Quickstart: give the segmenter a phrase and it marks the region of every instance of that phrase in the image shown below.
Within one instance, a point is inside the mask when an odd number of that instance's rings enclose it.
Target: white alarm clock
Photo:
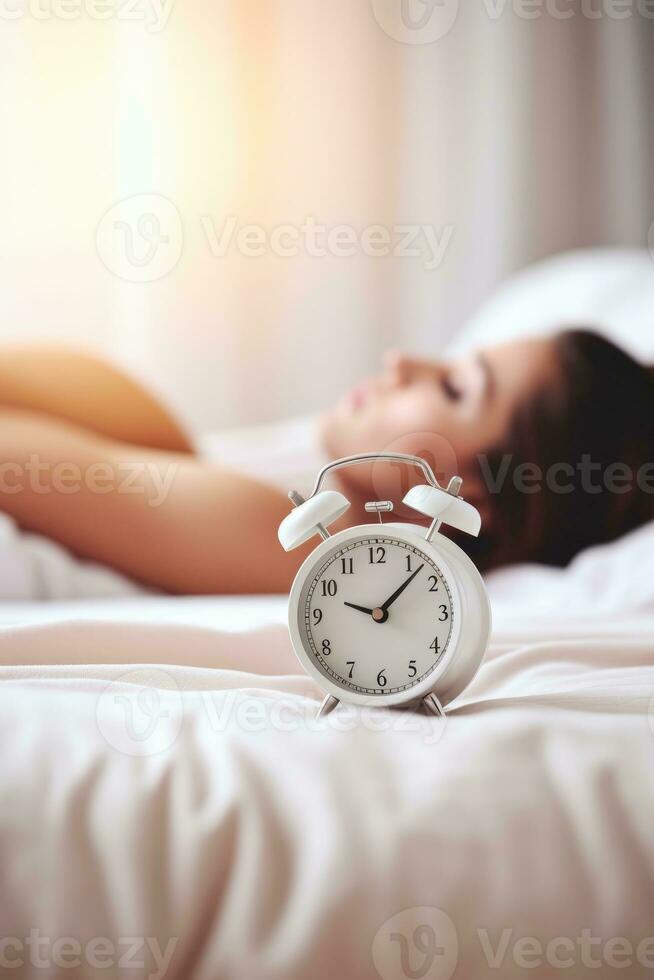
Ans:
[[[298,570],[289,598],[289,628],[294,651],[305,669],[327,693],[319,714],[328,714],[341,700],[361,705],[397,706],[422,699],[427,709],[438,715],[472,680],[484,657],[490,633],[491,611],[484,583],[474,564],[458,545],[438,532],[442,523],[477,537],[482,523],[478,511],[459,496],[463,480],[455,476],[446,489],[440,487],[429,465],[420,457],[396,453],[357,455],[334,461],[321,469],[310,497],[306,500],[293,490],[288,495],[296,508],[279,526],[279,541],[287,552],[317,535],[323,539]],[[432,519],[428,529],[408,523],[382,523],[382,514],[393,510],[391,501],[369,501],[364,509],[378,514],[379,523],[358,525],[331,535],[327,529],[351,504],[341,492],[321,489],[328,474],[345,466],[382,461],[404,462],[421,469],[428,483],[412,487],[404,498],[405,505]]]

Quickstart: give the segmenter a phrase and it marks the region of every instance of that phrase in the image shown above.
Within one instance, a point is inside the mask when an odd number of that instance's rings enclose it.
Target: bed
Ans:
[[[611,976],[619,963],[635,977],[654,967],[654,524],[615,544],[590,550],[564,572],[530,567],[496,574],[489,582],[495,615],[493,647],[478,677],[443,720],[407,712],[339,710],[318,723],[319,694],[309,679],[298,674],[287,641],[284,598],[168,600],[149,596],[93,602],[6,605],[0,631],[0,782],[3,966],[22,961],[21,976],[119,976],[129,963],[129,976],[283,978],[451,976],[551,976],[557,967],[577,976]]]
[[[116,597],[110,581],[102,599],[5,602],[0,608],[0,968],[7,976],[278,980],[523,977],[649,976],[654,957],[654,523],[611,544],[585,551],[565,571],[526,566],[495,573],[488,580],[494,615],[492,647],[476,679],[442,719],[408,711],[358,710],[343,707],[317,722],[320,693],[296,665],[285,629],[285,597],[171,599],[142,593]]]

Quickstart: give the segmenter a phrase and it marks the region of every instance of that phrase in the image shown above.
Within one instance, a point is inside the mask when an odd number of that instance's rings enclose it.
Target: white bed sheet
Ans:
[[[102,602],[7,605],[0,616],[0,918],[8,958],[22,956],[20,976],[234,978],[482,977],[614,976],[619,961],[624,976],[649,976],[654,965],[654,579],[645,563],[653,530],[647,527],[610,550],[594,549],[565,572],[531,568],[504,572],[490,580],[495,616],[493,644],[480,674],[443,721],[406,713],[337,711],[322,723],[314,720],[321,692],[297,669],[284,624],[284,598],[167,600],[153,596]],[[57,967],[56,939],[76,942],[80,967]],[[31,964],[30,930],[37,930],[51,972]],[[133,956],[143,965],[124,971],[117,966],[131,936]],[[430,965],[420,944],[434,934],[437,950]],[[98,967],[93,940],[107,940]],[[627,589],[627,571],[634,587],[644,573],[649,587]]]
[[[588,928],[603,946],[591,948],[600,967],[588,975],[614,975],[604,944],[621,936],[635,949],[654,932],[654,739],[650,706],[654,688],[654,617],[604,624],[581,622],[497,638],[485,667],[445,722],[405,714],[337,712],[320,725],[314,721],[319,692],[300,675],[263,675],[264,667],[284,664],[285,630],[275,625],[226,635],[209,626],[85,622],[7,628],[0,636],[0,654],[56,661],[67,648],[73,659],[92,645],[110,665],[4,667],[0,671],[2,934],[25,939],[34,928],[50,939],[73,938],[87,956],[91,939],[104,936],[121,949],[124,937],[142,937],[173,956],[164,975],[177,978],[254,977],[319,978],[376,976],[373,955],[384,976],[402,977],[397,928],[410,944],[415,926],[433,925],[444,951],[433,976],[496,976],[523,976],[515,942],[527,936],[544,945],[565,936],[574,944],[574,977],[586,975],[580,942]],[[511,934],[499,973],[487,960],[488,946],[501,949],[507,929]],[[54,970],[54,976],[107,976],[84,960],[78,971]],[[129,976],[160,975],[154,957]],[[196,662],[213,658],[219,669],[170,663],[187,657]],[[545,959],[529,975],[552,977],[552,964]],[[417,909],[398,925],[383,926],[407,909]],[[45,975],[27,962],[23,976]]]

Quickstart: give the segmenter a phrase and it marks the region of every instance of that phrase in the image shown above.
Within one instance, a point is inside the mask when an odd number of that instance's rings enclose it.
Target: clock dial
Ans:
[[[341,688],[361,694],[384,696],[406,691],[422,682],[441,662],[450,644],[456,612],[452,591],[443,571],[432,557],[417,547],[396,537],[379,534],[351,540],[322,557],[308,577],[300,598],[299,628],[305,650],[322,673]]]

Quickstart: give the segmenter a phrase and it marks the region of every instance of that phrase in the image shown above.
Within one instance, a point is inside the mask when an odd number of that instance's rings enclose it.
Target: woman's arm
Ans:
[[[22,527],[51,537],[81,557],[101,562],[150,586],[176,593],[260,593],[286,591],[309,546],[287,555],[277,541],[277,526],[290,508],[282,493],[237,474],[182,455],[128,447],[50,417],[3,408],[0,412],[0,508],[13,516]]]
[[[27,347],[23,348],[1,348],[0,353],[0,405],[47,414],[85,427],[117,441],[181,453],[192,452],[190,441],[179,425],[165,408],[141,386],[113,366],[92,355],[65,350]]]

